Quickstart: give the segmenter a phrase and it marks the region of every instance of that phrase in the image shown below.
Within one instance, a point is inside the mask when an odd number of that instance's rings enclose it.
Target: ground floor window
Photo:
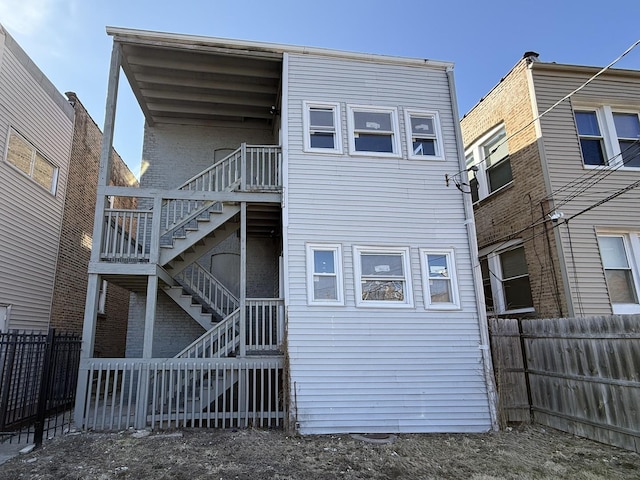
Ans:
[[[640,241],[638,233],[603,233],[598,235],[598,242],[610,300],[612,305],[613,313],[637,313],[639,309],[639,282],[638,273],[640,254]]]
[[[495,314],[516,313],[524,313],[533,311],[533,301],[524,247],[519,243],[511,243],[508,247],[491,252],[491,248],[483,249],[480,259],[487,311]],[[487,254],[482,255],[486,250]]]
[[[308,298],[309,305],[343,305],[342,268],[342,262],[341,245],[337,244],[307,244]]]
[[[413,306],[412,289],[410,280],[409,255],[409,247],[387,247],[381,248],[355,246],[354,251],[354,269],[357,306],[377,306],[388,307]]]

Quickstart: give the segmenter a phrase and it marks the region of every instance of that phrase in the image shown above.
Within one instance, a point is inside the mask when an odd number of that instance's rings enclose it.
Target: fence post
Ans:
[[[43,441],[44,423],[46,419],[47,405],[49,398],[50,375],[51,365],[53,361],[53,348],[55,340],[55,329],[50,328],[48,332],[45,349],[45,353],[43,357],[43,365],[39,388],[38,405],[35,425],[34,438],[34,442],[37,447],[41,446]]]
[[[523,366],[525,382],[528,403],[529,413],[529,417],[530,423],[533,423],[532,396],[529,375],[527,356],[526,344],[523,332],[522,323],[522,318],[517,319],[519,337],[521,349]]]

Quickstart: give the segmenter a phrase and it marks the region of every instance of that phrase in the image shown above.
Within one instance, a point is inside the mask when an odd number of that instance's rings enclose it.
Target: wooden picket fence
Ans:
[[[600,317],[520,320],[514,319],[490,319],[492,353],[499,396],[499,409],[503,423],[532,421],[601,442],[640,452],[640,315],[616,315]]]

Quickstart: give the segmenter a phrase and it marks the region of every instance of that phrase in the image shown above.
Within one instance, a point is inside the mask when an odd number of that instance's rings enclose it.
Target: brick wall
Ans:
[[[501,242],[514,236],[523,240],[528,267],[536,317],[557,317],[567,313],[554,233],[544,234],[544,224],[532,229],[525,229],[543,217],[542,205],[546,208],[546,190],[536,133],[534,125],[526,126],[534,119],[527,75],[527,61],[521,60],[504,79],[462,119],[461,124],[464,144],[468,147],[493,128],[502,123],[505,127],[507,137],[514,136],[508,140],[513,178],[512,184],[480,201],[474,208],[479,249]]]
[[[65,204],[52,307],[51,326],[64,331],[82,332],[88,274],[88,265],[90,257],[99,162],[102,138],[102,133],[74,93],[66,93],[75,110],[74,131]],[[115,285],[109,284],[107,290],[105,313],[98,316],[95,343],[95,356],[108,357],[120,357],[124,355],[129,303],[129,292]],[[113,159],[110,183],[115,185],[137,186],[137,181],[117,153],[113,151]]]

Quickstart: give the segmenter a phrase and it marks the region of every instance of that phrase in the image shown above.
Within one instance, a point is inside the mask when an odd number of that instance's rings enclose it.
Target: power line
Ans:
[[[563,102],[570,98],[575,94],[583,89],[598,77],[605,72],[623,58],[640,44],[640,38],[630,46],[621,54],[615,59],[591,77],[585,82],[577,88],[553,104],[553,105],[537,116],[515,132],[501,140],[487,156],[473,165],[476,166],[486,162],[489,157],[502,145],[510,139],[524,131],[524,130],[550,112]],[[456,177],[467,170],[462,170],[448,177],[452,178]]]

